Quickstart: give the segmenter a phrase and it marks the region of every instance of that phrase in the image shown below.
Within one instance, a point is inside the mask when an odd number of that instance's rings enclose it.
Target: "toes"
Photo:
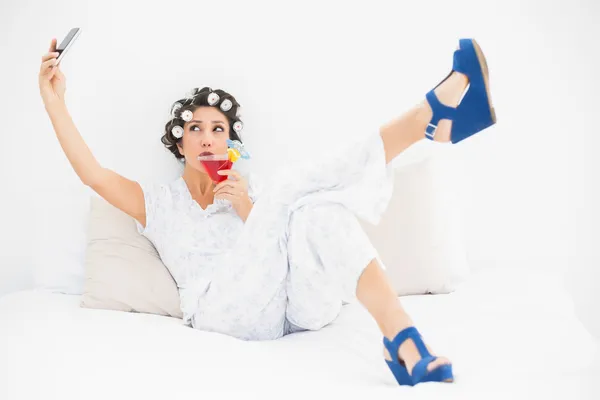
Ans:
[[[441,365],[450,364],[450,361],[446,358],[442,357],[438,357],[436,360],[428,364],[427,370],[430,371],[431,371],[440,366]]]

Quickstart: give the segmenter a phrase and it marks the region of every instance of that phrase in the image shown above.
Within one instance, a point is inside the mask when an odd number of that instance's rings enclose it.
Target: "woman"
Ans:
[[[399,384],[412,385],[427,381],[453,382],[452,365],[447,359],[433,356],[404,310],[378,262],[377,253],[358,223],[356,216],[377,223],[389,200],[392,188],[390,162],[410,146],[424,137],[440,142],[458,142],[494,124],[495,116],[490,99],[487,67],[481,50],[473,40],[462,38],[455,53],[453,71],[416,106],[351,147],[353,157],[340,156],[322,165],[309,165],[297,170],[276,171],[258,197],[253,179],[249,181],[234,170],[221,171],[230,178],[215,185],[198,160],[199,154],[226,154],[229,139],[238,140],[241,123],[237,117],[238,103],[233,96],[221,90],[202,89],[175,103],[161,142],[185,165],[182,177],[168,184],[142,185],[101,166],[87,147],[70,117],[64,101],[65,78],[56,62],[56,41],[52,40],[49,52],[43,56],[39,77],[40,92],[61,146],[80,180],[110,203],[135,219],[140,232],[150,239],[178,284],[184,321],[197,329],[222,333],[246,340],[266,340],[303,330],[318,330],[336,319],[344,300],[355,296],[375,319],[384,336],[384,357]]]

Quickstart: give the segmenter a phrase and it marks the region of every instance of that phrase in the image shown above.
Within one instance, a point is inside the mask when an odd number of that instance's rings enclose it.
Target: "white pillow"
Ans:
[[[138,233],[135,220],[100,197],[92,195],[91,202],[86,258],[86,280],[80,306],[89,308],[148,313],[182,318],[179,295],[177,285],[152,244],[148,239]]]
[[[33,281],[34,287],[60,293],[73,294],[82,294],[85,276],[84,267],[85,252],[87,240],[87,226],[91,189],[80,183],[76,185],[57,185],[52,188],[42,188],[35,193],[39,200],[32,211],[35,215],[35,228],[32,233],[33,241],[32,247],[33,257]]]
[[[373,226],[361,220],[362,225],[379,253],[381,261],[398,295],[434,293],[449,293],[468,277],[468,267],[463,237],[462,212],[460,208],[458,179],[460,167],[451,157],[444,156],[443,152],[437,152],[434,156],[394,169],[394,193],[379,225]]]

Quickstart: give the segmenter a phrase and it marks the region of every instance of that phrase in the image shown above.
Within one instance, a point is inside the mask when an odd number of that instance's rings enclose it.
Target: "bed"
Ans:
[[[0,399],[106,399],[257,398],[263,399],[300,398],[376,398],[382,399],[487,398],[593,398],[595,342],[575,317],[572,304],[562,288],[560,273],[505,269],[479,270],[453,294],[402,297],[404,304],[435,351],[442,352],[453,360],[456,378],[455,384],[423,384],[413,388],[397,386],[382,359],[381,337],[375,324],[360,304],[347,304],[336,322],[320,331],[297,333],[276,341],[245,342],[221,335],[198,331],[183,325],[179,319],[155,315],[79,308],[79,296],[28,290],[11,293],[0,299]]]

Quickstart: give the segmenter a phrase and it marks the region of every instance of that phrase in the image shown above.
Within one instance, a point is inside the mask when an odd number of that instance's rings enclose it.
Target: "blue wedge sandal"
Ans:
[[[426,98],[433,112],[433,116],[426,129],[425,136],[433,141],[439,120],[446,119],[452,120],[451,133],[451,143],[457,143],[495,124],[496,120],[496,115],[491,103],[488,68],[485,58],[481,49],[473,39],[459,39],[459,49],[455,51],[452,71],[460,72],[469,78],[469,87],[466,94],[456,108],[450,107],[441,103],[434,92],[435,88],[426,94]],[[451,72],[436,88],[453,73]]]
[[[413,386],[420,383],[427,382],[453,382],[454,380],[451,364],[443,364],[438,366],[431,371],[427,370],[428,365],[438,358],[431,355],[427,349],[418,330],[414,327],[409,327],[398,333],[395,338],[390,342],[385,336],[383,340],[385,346],[389,353],[392,360],[385,360],[387,364],[397,381],[399,385],[406,385]],[[414,366],[410,375],[405,364],[398,356],[398,351],[403,342],[411,338],[419,352],[421,359]]]

